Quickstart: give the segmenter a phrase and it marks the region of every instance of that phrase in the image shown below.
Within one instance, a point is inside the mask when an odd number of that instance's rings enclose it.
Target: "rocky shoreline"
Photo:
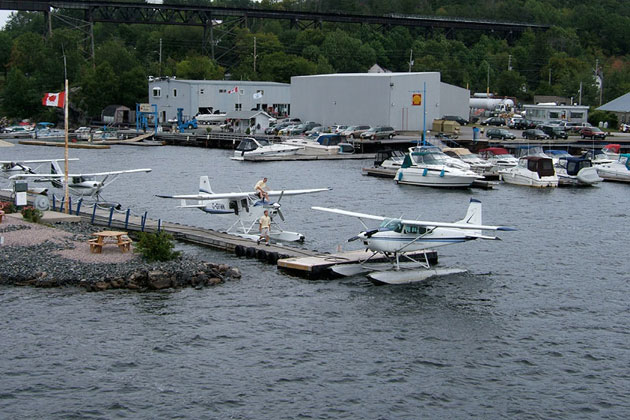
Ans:
[[[5,217],[0,226],[0,236],[5,244],[0,245],[0,284],[11,285],[24,285],[38,287],[57,287],[70,286],[81,287],[91,291],[98,291],[110,289],[127,289],[140,291],[173,288],[214,286],[241,277],[239,269],[223,264],[214,264],[186,256],[167,262],[155,263],[148,263],[142,260],[141,256],[130,252],[123,254],[116,246],[103,248],[103,254],[92,254],[87,243],[91,233],[104,229],[84,222],[74,223],[57,223],[53,227],[27,222],[15,217]]]

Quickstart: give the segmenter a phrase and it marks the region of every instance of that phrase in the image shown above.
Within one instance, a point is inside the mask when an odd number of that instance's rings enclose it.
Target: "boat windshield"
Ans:
[[[398,219],[385,219],[381,224],[379,227],[379,231],[381,229],[385,230],[389,230],[400,233],[402,230],[402,224],[400,220]]]
[[[630,160],[628,155],[621,155],[619,158],[619,163],[626,166],[627,169],[630,170]]]
[[[447,162],[447,156],[440,152],[428,151],[424,151],[422,152],[415,152],[411,154],[411,156],[415,164],[436,165],[445,165]]]

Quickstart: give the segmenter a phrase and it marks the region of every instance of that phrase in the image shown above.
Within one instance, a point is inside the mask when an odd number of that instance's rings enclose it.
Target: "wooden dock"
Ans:
[[[325,160],[357,160],[374,159],[376,154],[342,154],[326,155],[322,154],[318,155],[294,154],[296,155],[278,156],[256,156],[242,157],[244,161],[258,162],[275,161],[302,161]]]
[[[397,171],[395,169],[377,168],[363,168],[362,171],[364,175],[377,177],[388,178],[393,179]],[[477,188],[489,190],[494,188],[499,182],[488,180],[475,180],[471,186],[473,188]]]
[[[29,140],[21,140],[17,143],[25,145],[45,146],[60,147],[65,147],[65,141],[51,141]],[[97,144],[82,142],[69,142],[68,145],[69,148],[92,149],[109,149],[111,145],[103,144]]]

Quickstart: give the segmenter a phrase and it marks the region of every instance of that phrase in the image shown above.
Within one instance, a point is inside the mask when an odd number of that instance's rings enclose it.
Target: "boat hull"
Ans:
[[[597,172],[599,176],[605,180],[609,181],[626,182],[630,182],[630,171],[626,169],[624,165],[611,164],[609,165],[600,165],[596,167]]]
[[[480,177],[474,174],[466,175],[468,174],[455,175],[440,170],[436,170],[417,168],[399,168],[395,176],[395,181],[400,184],[404,184],[420,186],[450,188],[465,188],[470,187],[475,180],[480,179]]]
[[[525,186],[540,188],[552,188],[558,186],[559,180],[557,176],[549,177],[543,177],[539,178],[526,174],[522,174],[518,172],[506,171],[501,171],[500,173],[502,181],[509,184]]]

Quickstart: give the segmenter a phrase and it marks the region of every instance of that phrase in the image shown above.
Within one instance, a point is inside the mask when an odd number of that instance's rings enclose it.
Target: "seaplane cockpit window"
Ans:
[[[393,231],[398,233],[402,232],[402,226],[403,228],[401,221],[397,219],[386,219],[381,223],[380,228]]]
[[[73,177],[72,180],[73,183],[76,184],[83,182],[84,182],[84,178],[79,176],[80,177]]]
[[[427,229],[426,227],[422,226],[408,225],[404,225],[403,229],[403,233],[408,234],[422,235],[422,234],[426,233]]]

